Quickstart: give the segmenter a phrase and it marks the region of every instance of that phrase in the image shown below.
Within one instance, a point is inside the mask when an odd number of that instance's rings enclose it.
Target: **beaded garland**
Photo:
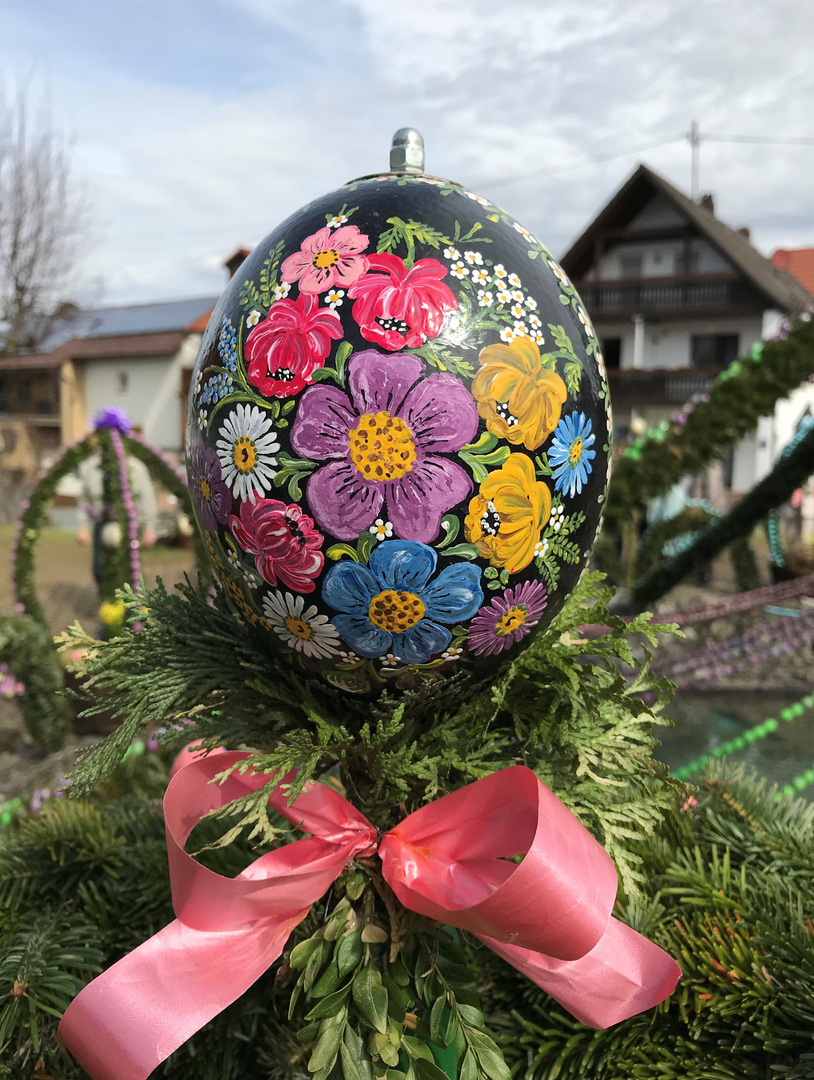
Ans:
[[[524,227],[488,201],[453,183],[424,176],[387,175],[360,179],[311,204],[284,222],[249,256],[215,308],[193,372],[187,429],[187,461],[195,510],[217,575],[236,613],[252,626],[268,648],[286,653],[304,672],[352,692],[379,692],[389,685],[404,689],[477,663],[479,675],[493,672],[528,646],[530,637],[554,618],[586,565],[603,510],[609,465],[611,420],[604,364],[594,330],[570,281],[542,244]]]

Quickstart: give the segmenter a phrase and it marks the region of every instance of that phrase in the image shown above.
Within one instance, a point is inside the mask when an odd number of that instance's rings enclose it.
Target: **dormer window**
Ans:
[[[642,275],[643,262],[642,253],[630,254],[620,255],[619,259],[620,271],[620,277],[625,278],[640,278]]]

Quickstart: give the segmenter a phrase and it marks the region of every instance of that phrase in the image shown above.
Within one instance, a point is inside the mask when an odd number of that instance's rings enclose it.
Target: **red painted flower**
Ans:
[[[365,339],[392,351],[421,346],[427,339],[438,336],[448,313],[457,309],[457,300],[451,289],[440,281],[448,271],[437,259],[428,258],[419,260],[409,271],[402,259],[391,254],[385,253],[368,257],[369,271],[353,283],[347,295],[356,301],[351,312]]]
[[[321,550],[324,537],[314,526],[313,520],[304,514],[299,506],[286,504],[277,499],[257,499],[255,503],[245,502],[241,505],[240,516],[231,515],[230,529],[241,548],[255,557],[256,570],[270,585],[276,585],[279,580],[292,589],[301,593],[313,592],[315,585],[314,580],[324,565],[324,556]]]
[[[348,286],[358,279],[367,269],[368,262],[366,256],[359,254],[367,247],[368,237],[355,226],[346,226],[334,230],[326,226],[304,240],[300,251],[288,257],[281,266],[281,279],[286,282],[299,281],[299,292],[321,293],[332,286]]]
[[[266,397],[288,397],[301,391],[311,380],[311,375],[329,354],[332,339],[340,339],[342,335],[341,321],[335,311],[329,308],[319,308],[318,298],[310,293],[301,293],[296,300],[280,299],[272,305],[268,317],[251,330],[244,349],[248,379]]]

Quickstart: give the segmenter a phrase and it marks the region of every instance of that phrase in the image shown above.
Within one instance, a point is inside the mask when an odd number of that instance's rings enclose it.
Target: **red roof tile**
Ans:
[[[810,292],[814,292],[814,248],[804,248],[800,249],[779,249],[771,256],[772,262],[777,269],[788,272],[802,284]]]

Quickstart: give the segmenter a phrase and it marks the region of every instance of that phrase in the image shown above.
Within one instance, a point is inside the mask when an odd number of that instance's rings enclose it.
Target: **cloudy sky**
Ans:
[[[237,246],[252,247],[298,206],[353,177],[385,168],[393,130],[416,125],[426,138],[428,171],[456,179],[508,209],[560,255],[641,159],[685,191],[690,189],[690,149],[679,136],[697,118],[704,133],[797,138],[814,136],[814,5],[803,0],[659,0],[369,0],[70,0],[0,0],[0,80],[8,93],[21,83],[50,96],[55,125],[73,136],[73,175],[82,185],[92,210],[90,244],[75,289],[82,301],[110,303],[217,294],[226,282],[221,263]],[[701,189],[714,191],[718,216],[733,226],[749,224],[760,250],[814,245],[814,147],[708,142],[701,145]]]

